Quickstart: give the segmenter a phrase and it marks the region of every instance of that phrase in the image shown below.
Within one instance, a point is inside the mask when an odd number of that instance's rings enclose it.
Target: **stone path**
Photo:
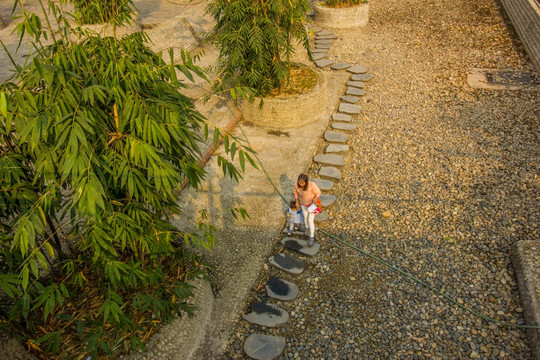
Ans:
[[[318,154],[313,157],[314,162],[323,165],[318,173],[320,177],[311,180],[319,186],[322,191],[333,190],[335,181],[341,180],[340,168],[346,165],[344,157],[338,154],[349,151],[348,138],[347,132],[353,131],[356,127],[352,122],[352,115],[359,115],[363,107],[355,104],[366,94],[364,82],[370,80],[372,76],[366,67],[342,62],[336,63],[327,59],[333,40],[338,38],[330,31],[319,28],[310,28],[315,35],[315,46],[313,58],[314,64],[320,68],[329,68],[335,71],[346,71],[352,74],[344,85],[345,92],[337,106],[338,111],[331,116],[331,120],[329,125],[331,129],[324,133],[324,138],[329,144],[325,149],[324,154]],[[302,232],[293,232],[292,236],[284,237],[280,242],[289,253],[278,253],[272,256],[268,260],[271,265],[289,274],[298,275],[304,271],[307,265],[303,260],[291,254],[297,253],[301,256],[315,257],[320,249],[320,243],[316,242],[310,248],[307,241],[299,238]],[[270,360],[279,357],[285,348],[286,338],[261,334],[253,334],[244,342],[244,351],[251,359]],[[253,311],[244,316],[244,320],[256,325],[267,327],[274,327],[283,325],[289,320],[289,314],[275,304],[267,303],[256,303],[249,305]],[[272,276],[265,286],[268,297],[281,301],[289,301],[295,299],[298,295],[300,290],[296,284]],[[336,196],[324,193],[319,197],[323,208],[331,206],[337,200]],[[319,223],[328,220],[328,214],[325,210],[315,216],[315,221]],[[287,226],[282,232],[287,232]]]

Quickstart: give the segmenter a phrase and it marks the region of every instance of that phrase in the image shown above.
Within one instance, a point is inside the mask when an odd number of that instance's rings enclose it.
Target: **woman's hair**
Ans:
[[[297,184],[300,189],[300,186],[298,183],[301,179],[302,180],[304,181],[304,185],[301,189],[305,191],[308,189],[308,185],[309,181],[308,175],[304,174],[301,174],[298,176]]]
[[[290,201],[289,207],[292,209],[296,209],[296,200],[291,200],[293,201]]]

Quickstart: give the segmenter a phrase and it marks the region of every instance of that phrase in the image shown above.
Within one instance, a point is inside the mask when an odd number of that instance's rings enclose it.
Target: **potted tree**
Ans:
[[[315,16],[315,20],[319,26],[323,27],[338,28],[348,28],[368,25],[367,24],[369,19],[369,4],[367,0],[328,0],[321,2],[317,1],[314,8]]]
[[[97,0],[67,0],[73,5],[75,12],[75,20],[84,28],[96,32],[102,36],[116,36],[121,37],[132,33],[141,31],[140,21],[137,16],[137,12],[132,0],[109,0],[105,1]]]
[[[306,0],[291,1],[287,0],[213,0],[206,10],[217,20],[210,37],[220,50],[218,82],[220,86],[245,86],[253,88],[261,101],[249,102],[244,100],[240,106],[245,119],[259,125],[278,128],[298,125],[317,117],[313,111],[326,103],[326,84],[324,76],[319,70],[311,69],[306,66],[292,63],[291,58],[295,51],[295,45],[301,43],[309,53],[309,45],[306,27],[306,13],[309,7]],[[301,84],[305,85],[304,78],[312,79],[312,86],[300,86],[303,90],[294,89],[294,81],[299,79]],[[318,103],[316,107],[312,102]]]

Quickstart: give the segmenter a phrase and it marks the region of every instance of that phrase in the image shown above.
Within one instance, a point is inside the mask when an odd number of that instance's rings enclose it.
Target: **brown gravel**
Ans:
[[[421,278],[476,311],[505,322],[523,323],[522,310],[509,254],[512,244],[520,239],[539,239],[540,208],[539,147],[540,87],[514,91],[476,90],[467,85],[467,74],[473,67],[534,71],[499,3],[491,0],[377,0],[370,3],[370,22],[366,28],[334,31],[339,37],[330,51],[333,60],[366,65],[375,78],[366,84],[368,94],[360,101],[364,113],[354,120],[358,127],[350,142],[353,150],[345,156],[347,166],[342,169],[343,179],[331,193],[338,197],[337,203],[328,209],[332,218],[323,228]],[[243,359],[242,341],[251,333],[278,334],[287,338],[287,347],[280,359],[465,359],[530,359],[531,354],[523,331],[489,323],[467,313],[412,281],[318,233],[323,249],[301,276],[291,277],[270,268],[265,276],[278,275],[299,285],[301,295],[291,303],[279,303],[292,315],[289,323],[281,329],[262,329],[241,320],[230,342],[225,359]],[[263,287],[252,296],[253,301],[266,300]],[[316,175],[317,165],[308,168],[310,175]],[[381,216],[388,210],[391,216]]]

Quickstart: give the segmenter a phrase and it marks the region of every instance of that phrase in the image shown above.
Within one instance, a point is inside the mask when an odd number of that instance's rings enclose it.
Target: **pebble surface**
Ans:
[[[456,299],[460,304],[501,321],[521,324],[525,320],[509,255],[513,242],[522,239],[538,239],[540,218],[540,150],[538,145],[540,92],[536,89],[509,91],[477,90],[467,86],[466,76],[472,67],[531,71],[532,67],[494,0],[467,1],[379,0],[370,4],[370,22],[364,31],[355,29],[334,31],[339,37],[329,53],[334,61],[365,65],[374,78],[366,85],[367,94],[361,99],[362,113],[351,118],[357,129],[349,135],[350,152],[344,154],[347,165],[342,170],[342,179],[330,192],[338,197],[336,203],[327,209],[330,220],[320,225],[326,231],[407,271]],[[287,343],[281,359],[532,359],[524,331],[492,324],[463,311],[425,288],[319,232],[316,236],[321,245],[319,255],[304,259],[308,267],[300,276],[283,276],[299,285],[300,295],[292,302],[279,304],[290,313],[290,321],[280,329],[264,329],[265,333],[285,337]],[[241,344],[251,334],[261,331],[260,327],[240,322],[223,359],[245,359]],[[253,300],[267,301],[264,289],[253,292]],[[312,176],[317,175],[320,165],[313,163],[307,171]],[[284,275],[273,268],[269,268],[265,277]],[[321,138],[320,149],[328,146]]]

